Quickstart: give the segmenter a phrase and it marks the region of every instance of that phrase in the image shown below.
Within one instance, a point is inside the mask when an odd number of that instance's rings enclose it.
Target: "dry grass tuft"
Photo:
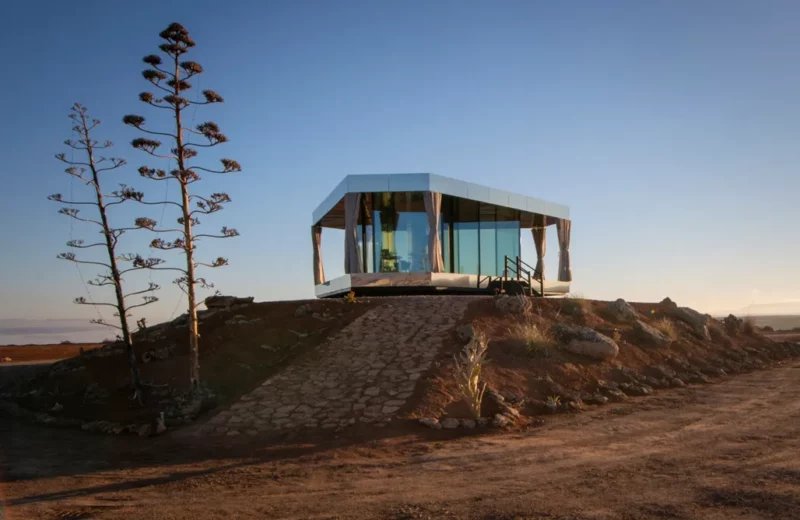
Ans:
[[[585,298],[582,293],[569,293],[562,301],[562,310],[569,315],[580,316],[592,313],[591,302]]]
[[[515,339],[523,341],[529,354],[534,355],[540,355],[547,352],[547,349],[555,344],[555,339],[551,332],[538,324],[532,318],[526,318],[515,322],[508,330],[509,336]]]
[[[679,335],[678,330],[675,324],[669,319],[664,317],[657,320],[653,323],[654,326],[672,340],[674,341],[679,339]]]
[[[745,334],[751,335],[757,332],[756,324],[753,318],[748,316],[743,319],[742,329]]]

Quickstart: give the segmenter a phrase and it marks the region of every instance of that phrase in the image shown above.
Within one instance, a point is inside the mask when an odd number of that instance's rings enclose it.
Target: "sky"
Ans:
[[[205,67],[192,93],[209,88],[224,96],[225,104],[197,108],[191,122],[216,121],[231,141],[200,157],[213,165],[220,155],[238,160],[244,171],[196,183],[198,194],[226,190],[233,200],[226,210],[202,221],[208,232],[225,225],[239,229],[240,238],[201,244],[200,257],[227,256],[231,266],[206,273],[223,293],[269,300],[313,298],[310,232],[311,212],[346,174],[430,172],[567,204],[571,208],[573,289],[588,298],[657,301],[666,297],[712,314],[773,304],[800,313],[800,277],[797,272],[800,175],[800,3],[793,1],[524,1],[350,2],[346,1],[162,2],[19,2],[7,6],[0,33],[3,165],[0,204],[1,283],[0,320],[91,319],[96,310],[71,303],[95,272],[55,258],[70,238],[91,238],[91,230],[71,223],[46,196],[51,193],[82,195],[86,187],[70,179],[53,155],[66,150],[62,140],[72,137],[67,115],[72,102],[81,101],[101,123],[95,137],[116,142],[112,153],[130,164],[104,182],[134,185],[151,200],[175,199],[177,188],[138,177],[138,165],[166,167],[128,144],[140,134],[120,122],[124,114],[140,114],[159,124],[157,114],[136,97],[150,85],[141,76],[143,55],[157,52],[158,33],[174,20],[183,24],[198,44],[188,57]],[[160,301],[141,313],[152,323],[180,314],[186,302],[168,277],[145,275],[128,283],[161,282]],[[323,259],[328,278],[343,273],[342,233],[323,233]],[[120,208],[111,218],[127,225],[138,215],[172,223],[171,210],[137,206]],[[148,254],[149,235],[144,232],[129,237],[122,249]],[[558,246],[553,232],[548,238],[547,277],[556,278]],[[530,236],[522,235],[523,258],[536,258]],[[98,302],[111,296],[94,290],[89,294]],[[181,262],[180,256],[164,254],[166,261]]]

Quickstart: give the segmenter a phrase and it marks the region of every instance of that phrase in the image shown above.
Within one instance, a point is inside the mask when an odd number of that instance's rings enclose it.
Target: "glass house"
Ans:
[[[426,292],[445,292],[478,293],[491,291],[498,280],[529,278],[525,281],[539,295],[566,294],[572,277],[569,265],[569,237],[571,226],[568,207],[538,199],[431,174],[388,174],[384,175],[353,175],[346,177],[313,213],[312,233],[315,288],[317,297],[339,296],[350,291],[363,294],[380,294]],[[323,228],[343,229],[345,233],[345,275],[331,280],[325,279],[320,250]],[[559,237],[559,279],[555,282],[544,280],[543,269],[546,229],[549,225],[555,227]],[[523,235],[534,242],[537,255],[535,268],[520,259],[520,248]]]

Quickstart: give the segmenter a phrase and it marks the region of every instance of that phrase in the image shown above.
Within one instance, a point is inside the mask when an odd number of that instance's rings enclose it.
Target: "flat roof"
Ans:
[[[540,199],[430,173],[398,173],[394,174],[347,175],[313,212],[312,217],[314,225],[319,223],[333,209],[339,204],[347,193],[394,192],[437,192],[447,195],[519,210],[529,213],[562,219],[569,219],[569,208],[565,205],[554,203]]]

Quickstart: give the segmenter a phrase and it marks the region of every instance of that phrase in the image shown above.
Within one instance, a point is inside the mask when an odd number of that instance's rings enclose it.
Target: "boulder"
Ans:
[[[668,297],[667,297],[660,302],[661,306],[666,308],[668,309],[677,308],[677,304],[674,302]]]
[[[506,427],[510,425],[512,421],[507,417],[501,414],[496,414],[493,419],[492,424],[495,427],[501,428]]]
[[[294,316],[298,317],[307,315],[308,314],[312,313],[313,310],[311,305],[309,304],[303,304],[297,308],[294,314]]]
[[[600,405],[608,403],[608,398],[599,393],[595,394],[589,395],[583,398],[583,401],[590,404],[596,404]]]
[[[676,307],[670,308],[667,312],[669,315],[689,325],[694,333],[703,340],[711,341],[711,336],[708,329],[709,316],[706,314],[702,314],[688,307]]]
[[[616,319],[622,321],[632,321],[636,320],[638,316],[634,308],[628,303],[624,299],[620,298],[613,302],[610,302],[607,307],[607,312],[612,315]]]
[[[460,340],[466,343],[472,340],[475,336],[476,332],[472,324],[465,324],[458,328],[458,336]]]
[[[433,418],[423,418],[419,420],[419,423],[430,428],[438,430],[442,430],[442,425],[437,419]]]
[[[669,314],[675,318],[685,322],[694,328],[697,328],[707,326],[709,319],[709,315],[702,314],[695,310],[688,307],[676,307],[671,310]]]
[[[462,420],[460,423],[462,427],[469,429],[474,429],[476,426],[476,421],[472,420]]]
[[[645,323],[640,320],[636,320],[633,325],[633,330],[637,337],[650,344],[658,346],[669,346],[673,341],[666,335],[657,329]]]
[[[514,314],[524,314],[529,313],[532,307],[532,304],[529,298],[523,295],[517,295],[515,296],[503,296],[495,299],[495,305],[497,309],[505,313]]]
[[[209,309],[229,309],[233,307],[244,305],[252,304],[254,300],[254,297],[245,297],[243,298],[232,296],[215,295],[206,298],[204,302],[208,310]]]
[[[457,429],[460,423],[458,419],[452,418],[447,418],[441,421],[440,420],[441,427],[445,429]]]
[[[600,360],[609,360],[615,358],[619,352],[619,348],[616,342],[612,339],[588,327],[575,326],[559,323],[553,328],[556,335],[564,344],[563,349],[572,353],[589,357]]]

